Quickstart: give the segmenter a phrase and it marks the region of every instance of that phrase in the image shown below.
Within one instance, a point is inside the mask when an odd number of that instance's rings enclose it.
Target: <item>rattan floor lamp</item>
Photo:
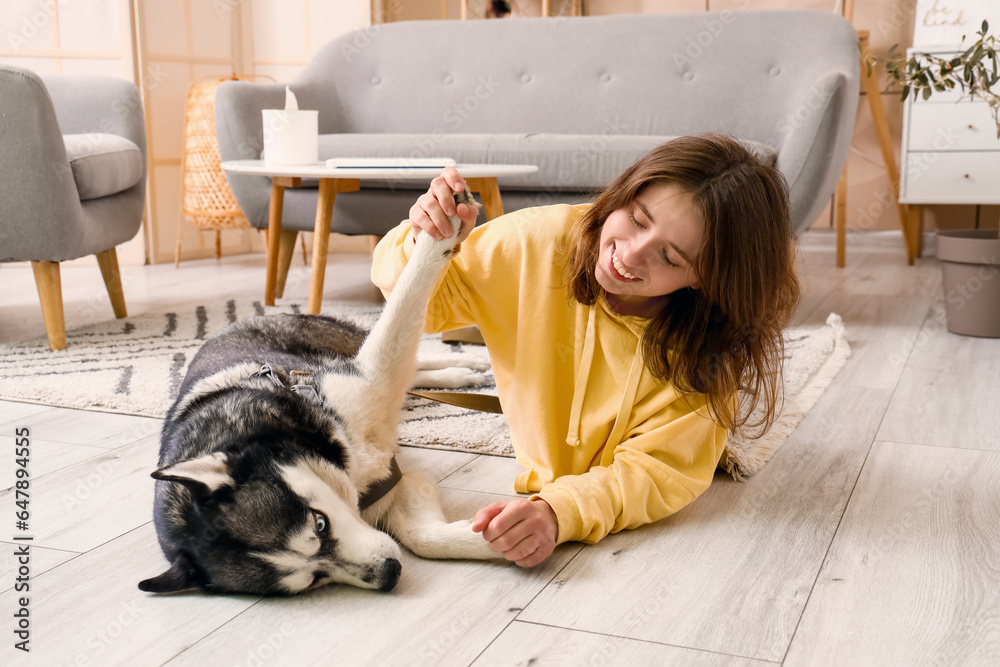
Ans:
[[[196,81],[189,90],[186,105],[183,134],[184,149],[182,160],[181,189],[182,213],[187,222],[202,231],[215,231],[215,259],[221,258],[221,230],[250,229],[250,225],[238,205],[221,168],[214,118],[214,103],[216,90],[221,83],[228,80],[253,80],[260,77],[233,74],[229,77],[214,77],[208,80]],[[178,223],[174,265],[179,267],[181,254],[181,225]]]

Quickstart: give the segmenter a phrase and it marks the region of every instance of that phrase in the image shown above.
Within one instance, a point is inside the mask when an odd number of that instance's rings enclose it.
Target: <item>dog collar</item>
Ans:
[[[393,457],[390,463],[390,471],[388,476],[370,486],[364,493],[359,496],[358,508],[361,512],[371,506],[381,499],[392,490],[402,477],[402,472],[395,457]]]
[[[277,386],[288,389],[297,394],[315,403],[322,403],[321,398],[313,382],[314,373],[311,371],[302,371],[294,370],[289,373],[290,377],[290,385],[286,385],[275,373],[269,364],[264,364],[259,371],[249,377],[260,377],[269,379]]]
[[[286,385],[274,372],[270,365],[264,364],[258,372],[249,377],[260,377],[269,379],[277,386],[288,389],[301,396],[318,403],[322,401],[312,381],[313,373],[308,371],[291,371],[291,385]],[[402,477],[402,472],[394,456],[390,463],[390,471],[387,477],[375,483],[359,496],[358,511],[363,511],[381,499],[392,490]]]

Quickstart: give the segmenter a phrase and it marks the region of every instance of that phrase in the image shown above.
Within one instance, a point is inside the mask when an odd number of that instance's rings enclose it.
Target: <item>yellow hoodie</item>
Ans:
[[[572,228],[588,206],[557,205],[516,211],[474,229],[442,276],[429,304],[426,332],[431,333],[477,324],[489,350],[499,396],[519,463],[525,470],[514,479],[517,493],[535,493],[551,505],[558,519],[558,541],[596,542],[608,534],[660,520],[690,503],[710,485],[728,435],[706,415],[704,396],[684,396],[649,373],[642,361],[639,340],[646,320],[614,313],[603,296],[593,307],[577,303],[570,293],[563,274]],[[410,223],[406,220],[381,240],[374,253],[372,281],[387,294],[392,291],[413,246]]]

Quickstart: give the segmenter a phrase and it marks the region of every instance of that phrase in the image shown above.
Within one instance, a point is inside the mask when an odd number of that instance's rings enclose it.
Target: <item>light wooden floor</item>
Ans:
[[[852,236],[846,269],[835,270],[831,236],[811,231],[801,243],[805,297],[795,320],[818,324],[834,311],[844,318],[854,356],[769,465],[743,485],[721,476],[692,506],[659,524],[609,537],[596,546],[564,545],[542,566],[530,571],[497,564],[425,561],[405,556],[401,582],[389,595],[335,586],[293,600],[183,595],[156,597],[139,592],[135,583],[165,567],[150,520],[159,424],[157,420],[0,402],[0,487],[12,486],[14,428],[28,426],[32,432],[31,655],[13,650],[16,564],[13,559],[14,509],[9,487],[0,497],[2,561],[0,576],[0,663],[42,665],[765,665],[1000,665],[1000,340],[965,339],[945,331],[939,265],[930,257],[908,268],[898,235]],[[167,266],[123,268],[125,296],[132,314],[214,296],[263,294],[263,257],[245,256]],[[401,464],[426,468],[438,482],[448,510],[456,519],[510,493],[516,466],[512,460],[407,448]],[[44,333],[29,267],[1,267],[0,342]],[[63,272],[67,325],[71,328],[112,316],[97,268],[79,267]],[[325,299],[374,299],[364,256],[331,259]],[[307,272],[295,268],[286,295],[306,298]]]

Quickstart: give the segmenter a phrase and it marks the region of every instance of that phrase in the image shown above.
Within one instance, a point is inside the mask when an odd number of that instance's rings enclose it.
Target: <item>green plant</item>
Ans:
[[[978,33],[979,39],[960,54],[947,58],[924,52],[913,52],[909,58],[896,52],[897,45],[892,45],[884,62],[890,80],[885,92],[895,92],[901,87],[901,100],[905,100],[911,93],[927,99],[935,92],[951,91],[957,87],[971,98],[978,98],[987,102],[997,127],[997,137],[1000,138],[1000,95],[992,90],[1000,78],[998,71],[997,38],[989,33],[989,23],[984,20]],[[870,77],[874,64],[882,59],[869,55],[865,60]]]

